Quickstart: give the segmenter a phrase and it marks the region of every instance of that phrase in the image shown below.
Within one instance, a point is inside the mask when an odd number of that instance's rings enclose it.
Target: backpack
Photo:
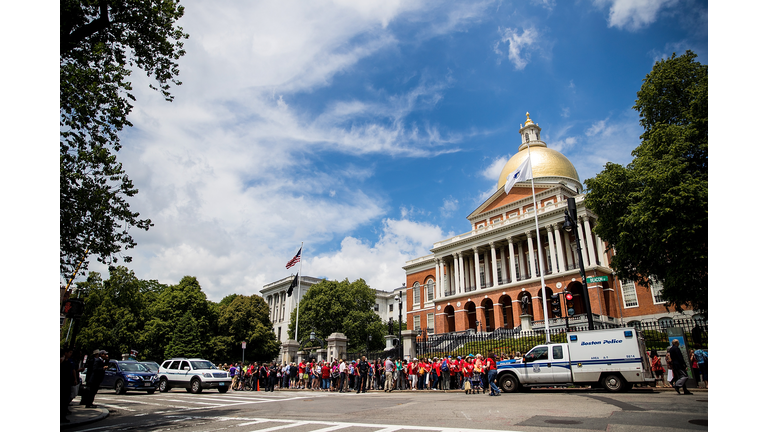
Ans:
[[[449,368],[446,360],[444,360],[441,366],[441,370],[444,372],[448,372],[449,370]]]
[[[707,352],[699,349],[699,350],[694,351],[694,355],[697,363],[701,365],[706,363],[708,359],[708,355]]]

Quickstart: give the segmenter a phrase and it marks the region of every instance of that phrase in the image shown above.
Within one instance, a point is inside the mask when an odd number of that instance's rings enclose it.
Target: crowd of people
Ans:
[[[230,388],[234,390],[255,390],[272,391],[276,389],[305,389],[315,391],[327,391],[364,393],[369,390],[382,390],[389,392],[396,390],[463,390],[467,394],[489,393],[492,397],[500,394],[496,381],[497,360],[511,358],[505,354],[498,358],[492,351],[485,356],[480,354],[452,357],[411,359],[407,361],[391,358],[370,360],[363,356],[356,360],[336,359],[329,361],[310,359],[306,361],[293,362],[280,365],[275,362],[244,366],[238,363],[218,365],[220,369],[228,371],[232,381]],[[520,352],[514,357],[520,359]]]

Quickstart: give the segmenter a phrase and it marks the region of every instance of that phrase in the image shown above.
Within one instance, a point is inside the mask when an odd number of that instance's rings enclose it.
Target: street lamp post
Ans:
[[[400,294],[395,296],[395,301],[399,302],[399,310],[398,333],[398,344],[399,348],[398,351],[399,357],[402,362],[403,358],[403,353],[402,330],[402,301],[403,291],[401,291]]]
[[[573,231],[575,235],[580,272],[583,288],[584,286],[585,305],[587,309],[588,326],[589,330],[594,330],[594,326],[591,307],[590,298],[586,281],[585,271],[583,262],[582,251],[580,244],[578,229],[576,222],[576,204],[574,198],[567,198],[567,210],[565,210],[565,214],[564,229],[568,232]]]

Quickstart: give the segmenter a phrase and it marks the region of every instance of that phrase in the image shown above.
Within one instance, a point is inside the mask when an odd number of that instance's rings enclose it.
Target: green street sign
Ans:
[[[588,277],[587,279],[587,283],[600,282],[608,282],[608,276],[597,276],[595,277]]]

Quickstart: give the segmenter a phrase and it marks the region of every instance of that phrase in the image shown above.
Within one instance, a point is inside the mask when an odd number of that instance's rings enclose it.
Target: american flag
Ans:
[[[301,248],[300,248],[296,255],[286,264],[286,269],[288,269],[290,268],[300,261],[301,257]]]

